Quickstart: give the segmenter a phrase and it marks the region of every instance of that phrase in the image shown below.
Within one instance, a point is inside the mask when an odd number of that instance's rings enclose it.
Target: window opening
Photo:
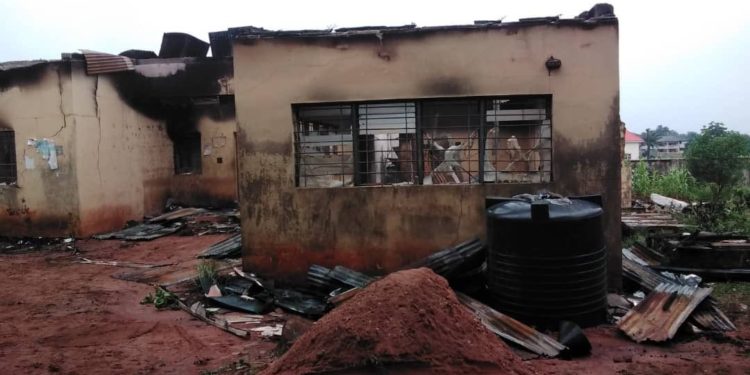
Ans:
[[[313,105],[299,107],[296,116],[296,123],[295,140],[297,168],[297,185],[305,187],[326,187],[349,186],[353,185],[354,172],[353,113],[351,105]]]
[[[546,182],[551,181],[551,132],[550,109],[548,97],[513,97],[502,99],[493,99],[485,101],[486,113],[486,139],[483,168],[483,181],[488,182],[523,183]]]
[[[552,180],[551,96],[509,96],[489,98],[431,99],[407,101],[329,104],[295,105],[295,150],[297,187],[329,187],[362,185],[504,183],[544,183]]]
[[[417,178],[416,157],[416,108],[413,102],[395,103],[365,104],[358,106],[358,164],[359,184],[364,185],[399,184],[414,184]]]
[[[195,132],[191,133],[181,134],[174,137],[173,142],[174,158],[175,174],[200,174],[202,168],[201,161],[201,137],[200,133]]]
[[[0,128],[0,183],[9,184],[17,182],[17,172],[15,142],[15,134],[13,130],[4,128]]]

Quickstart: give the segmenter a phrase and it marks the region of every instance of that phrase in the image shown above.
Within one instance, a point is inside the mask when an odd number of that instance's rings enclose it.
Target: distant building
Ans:
[[[652,158],[663,159],[682,158],[687,145],[687,140],[684,136],[676,135],[667,135],[659,138],[656,142],[654,146],[652,146],[651,153]],[[642,153],[645,155],[647,151],[645,143],[641,148]]]
[[[625,129],[625,145],[624,147],[625,159],[632,160],[640,160],[640,151],[641,147],[644,143],[644,140],[638,135]]]

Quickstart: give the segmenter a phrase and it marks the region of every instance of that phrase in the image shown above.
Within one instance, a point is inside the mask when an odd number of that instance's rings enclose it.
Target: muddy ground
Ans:
[[[138,303],[154,288],[148,284],[112,278],[123,273],[140,272],[144,269],[77,263],[81,256],[94,260],[113,260],[147,264],[174,264],[163,268],[189,272],[195,264],[195,255],[204,248],[227,237],[223,234],[198,237],[170,236],[148,242],[97,241],[93,240],[77,241],[78,255],[60,246],[20,253],[0,252],[0,273],[4,282],[0,290],[0,362],[3,373],[38,373],[86,374],[95,373],[149,374],[254,373],[277,356],[276,343],[257,336],[241,339],[195,319],[184,312],[168,310],[158,311],[152,306]],[[539,373],[564,374],[668,374],[679,373],[750,374],[750,314],[747,310],[748,297],[744,295],[736,298],[730,294],[721,298],[724,309],[739,327],[739,331],[719,338],[681,334],[678,341],[665,345],[638,345],[618,334],[613,326],[603,326],[585,330],[594,348],[591,357],[570,361],[551,359],[525,361]]]

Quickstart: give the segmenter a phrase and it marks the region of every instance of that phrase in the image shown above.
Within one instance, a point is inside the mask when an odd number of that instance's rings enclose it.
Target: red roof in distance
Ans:
[[[643,143],[644,141],[639,135],[629,131],[626,128],[625,133],[625,142],[638,143]]]

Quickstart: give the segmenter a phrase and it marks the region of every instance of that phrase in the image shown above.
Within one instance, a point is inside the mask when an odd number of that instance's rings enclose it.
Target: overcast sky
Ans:
[[[325,28],[370,25],[399,25],[413,23],[421,26],[471,23],[475,20],[500,19],[511,21],[524,17],[559,15],[570,18],[589,8],[596,2],[587,0],[552,1],[548,0],[504,1],[493,0],[429,1],[388,0],[368,1],[300,1],[146,0],[130,0],[126,2],[39,0],[0,0],[0,61],[60,58],[60,53],[88,49],[116,53],[129,49],[159,50],[162,32],[176,31],[187,32],[208,42],[208,31],[225,30],[229,27],[253,25],[273,29]],[[682,132],[695,131],[710,121],[722,121],[731,129],[750,133],[750,97],[747,93],[750,82],[750,3],[745,1],[634,1],[612,0],[616,14],[620,20],[621,117],[629,129],[638,132],[661,124]]]

